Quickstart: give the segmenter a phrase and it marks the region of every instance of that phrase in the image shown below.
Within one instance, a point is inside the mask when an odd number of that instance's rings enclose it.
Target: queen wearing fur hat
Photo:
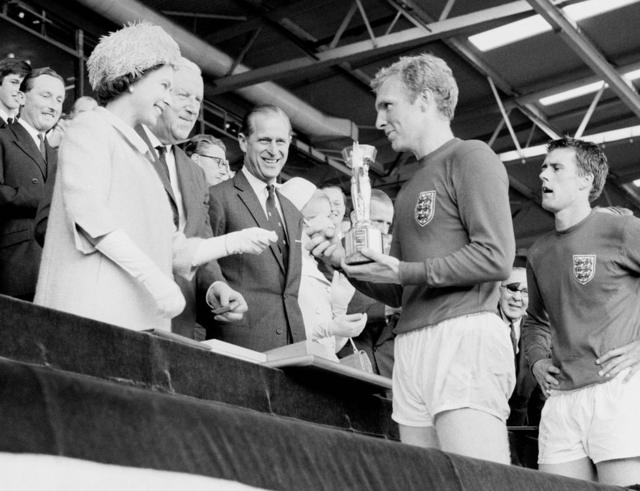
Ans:
[[[259,229],[241,240],[225,237],[209,239],[187,238],[175,228],[170,205],[160,180],[147,154],[147,146],[133,128],[139,124],[153,124],[170,101],[174,67],[180,56],[179,47],[171,37],[158,26],[142,23],[125,27],[102,38],[87,62],[90,83],[101,106],[76,117],[67,130],[59,152],[59,163],[35,299],[35,303],[135,330],[170,329],[170,319],[181,312],[185,301],[173,278],[174,274],[189,277],[199,265],[229,253],[260,252],[273,238],[270,233]],[[247,308],[244,300],[223,283],[219,289],[228,288],[225,299],[236,298],[235,309],[239,315]]]

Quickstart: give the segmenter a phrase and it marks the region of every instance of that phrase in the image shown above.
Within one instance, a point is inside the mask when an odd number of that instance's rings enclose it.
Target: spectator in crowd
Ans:
[[[350,227],[350,221],[348,216],[345,217],[347,208],[345,195],[341,188],[337,186],[326,186],[321,189],[329,196],[331,204],[332,214],[332,219],[335,224],[338,235],[336,236],[341,237]]]
[[[353,340],[357,348],[365,351],[370,359],[374,372],[389,378],[392,377],[394,341],[395,336],[393,330],[398,318],[398,313],[391,308],[376,300],[357,291],[349,305],[349,312],[365,312],[368,317],[367,325],[360,335]],[[393,218],[394,210],[393,203],[386,193],[378,189],[371,189],[370,217],[371,225],[383,234],[383,243],[390,245],[390,237],[389,233]],[[347,347],[341,351],[340,356],[351,355],[351,350]]]
[[[590,204],[601,194],[608,171],[607,159],[599,147],[592,143],[566,137],[550,142],[541,170],[542,207],[554,215],[555,230],[538,239],[529,250],[527,270],[529,293],[529,306],[523,332],[524,349],[534,375],[548,398],[540,421],[538,462],[540,470],[566,476],[624,486],[640,483],[640,420],[637,413],[640,402],[640,304],[637,299],[640,286],[640,221],[633,216],[592,211]]]
[[[0,293],[31,301],[34,296],[42,249],[34,239],[35,216],[40,202],[45,196],[45,183],[55,175],[57,156],[46,140],[45,135],[56,123],[60,116],[65,95],[64,81],[55,71],[47,67],[31,71],[22,82],[21,90],[24,94],[24,103],[19,120],[0,130],[0,235],[2,239],[0,249]]]
[[[500,297],[498,305],[498,313],[508,327],[513,348],[514,364],[516,371],[516,386],[509,400],[510,412],[507,424],[512,427],[534,426],[538,424],[540,417],[540,411],[544,403],[541,392],[537,388],[537,383],[530,371],[521,347],[522,343],[521,334],[528,302],[528,295],[526,275],[526,269],[522,267],[514,267],[508,279],[504,280],[500,287]],[[531,431],[521,428],[509,433],[512,463],[525,467],[535,467],[537,446],[534,450],[532,443],[534,436]]]
[[[170,104],[165,108],[155,124],[137,127],[137,131],[146,143],[153,158],[154,166],[163,185],[172,210],[177,229],[187,237],[195,237],[208,238],[212,236],[208,213],[209,195],[207,183],[203,171],[176,144],[187,139],[195,124],[199,115],[203,97],[204,85],[199,67],[185,58],[181,58],[174,73]],[[204,340],[206,331],[196,323],[196,285],[195,278],[186,278],[175,274],[174,279],[179,286],[186,301],[186,307],[181,314],[172,319],[172,331],[190,338]],[[232,311],[223,315],[227,320],[240,319],[239,314]]]
[[[203,170],[207,182],[210,187],[231,178],[231,174],[228,161],[226,158],[226,146],[223,141],[211,135],[205,134],[200,134],[191,138],[185,147],[185,153]]]
[[[528,294],[526,274],[526,269],[522,267],[514,267],[509,277],[503,281],[500,287],[500,297],[498,305],[498,313],[509,328],[509,332],[513,348],[516,372],[516,386],[509,401],[510,409],[508,424],[512,426],[523,426],[531,424],[537,424],[538,418],[536,417],[534,422],[529,420],[529,404],[533,392],[537,384],[527,365],[525,357],[521,354],[521,334],[528,302]],[[537,406],[531,408],[531,412],[538,410]]]
[[[74,117],[83,112],[92,110],[97,106],[97,102],[93,97],[87,96],[82,96],[75,100],[69,115],[64,115],[59,119],[57,123],[47,134],[47,139],[49,143],[53,148],[58,148],[64,135],[64,132],[69,123]]]
[[[487,145],[478,141],[465,141],[455,138],[450,127],[459,91],[451,70],[443,60],[432,55],[423,54],[404,58],[378,72],[372,84],[376,93],[377,127],[384,131],[395,151],[411,151],[421,164],[397,197],[394,229],[390,255],[362,249],[374,262],[352,267],[344,263],[344,252],[339,244],[314,238],[314,254],[329,256],[335,265],[340,261],[342,268],[359,289],[387,305],[403,308],[396,329],[393,377],[393,417],[398,423],[402,442],[508,464],[510,460],[505,421],[509,415],[508,399],[515,381],[512,347],[507,330],[495,311],[498,300],[498,282],[508,277],[516,252],[508,196],[508,179],[503,165]]]
[[[332,279],[328,280],[318,268],[317,260],[308,249],[309,239],[305,229],[329,229],[332,236],[336,227],[331,218],[331,204],[328,196],[309,181],[300,177],[294,177],[283,184],[280,188],[280,193],[289,199],[302,212],[304,219],[302,238],[302,266],[299,295],[299,303],[304,321],[307,338],[318,342],[326,346],[329,355],[335,357],[335,353],[344,346],[348,338],[356,336],[363,330],[367,319],[366,314],[359,313],[347,314],[347,307],[354,293],[355,289],[341,273],[334,271]]]
[[[274,185],[287,160],[291,136],[291,126],[288,116],[278,106],[267,105],[256,107],[245,116],[239,138],[240,147],[244,155],[244,165],[233,178],[210,188],[210,221],[215,236],[250,227],[259,226],[277,231],[278,241],[261,255],[242,258],[231,256],[219,260],[220,273],[204,280],[205,285],[212,280],[226,280],[231,287],[242,293],[250,307],[243,323],[232,325],[213,321],[208,327],[208,335],[258,351],[267,350],[305,339],[304,325],[298,302],[301,267],[301,248],[302,214],[292,203],[278,192]]]
[[[24,79],[31,71],[31,67],[29,63],[22,59],[10,58],[6,58],[0,61],[0,129],[17,118],[20,108],[23,101],[20,88]]]
[[[97,101],[93,97],[89,96],[81,96],[75,100],[70,113],[70,119],[72,119],[81,113],[95,109],[98,105]]]
[[[239,243],[232,236],[213,239],[187,238],[176,229],[165,189],[147,156],[148,148],[133,128],[140,124],[153,126],[169,104],[175,64],[180,56],[178,45],[159,27],[142,23],[131,25],[102,38],[88,59],[89,80],[102,107],[76,117],[66,132],[60,155],[60,171],[54,190],[46,239],[35,299],[36,303],[135,330],[154,329],[170,330],[170,319],[183,311],[185,301],[171,274],[192,275],[197,266],[226,254],[262,251],[274,237],[273,232],[256,229],[252,240]],[[215,294],[223,304],[242,302],[241,298],[222,283]],[[238,305],[237,311],[246,310],[246,305]]]

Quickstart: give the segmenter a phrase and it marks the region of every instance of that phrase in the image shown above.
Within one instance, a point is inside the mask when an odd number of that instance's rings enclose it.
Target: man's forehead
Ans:
[[[395,101],[401,99],[408,99],[410,95],[409,91],[401,79],[399,75],[391,75],[379,86],[376,92],[376,106],[385,102]]]
[[[514,283],[521,283],[525,285],[527,284],[526,271],[527,270],[518,268],[512,271],[508,279],[501,283],[505,286]]]
[[[572,148],[557,148],[550,151],[546,156],[543,163],[550,164],[564,164],[571,163],[576,164],[577,162],[576,151]]]
[[[289,120],[277,112],[267,112],[265,113],[258,113],[253,116],[253,124],[255,132],[268,132],[272,133],[277,132],[283,132],[287,134],[287,137],[290,134],[291,128]]]

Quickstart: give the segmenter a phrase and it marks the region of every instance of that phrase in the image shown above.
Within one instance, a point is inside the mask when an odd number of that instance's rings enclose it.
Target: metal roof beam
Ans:
[[[517,92],[502,75],[492,68],[479,56],[476,51],[466,39],[454,38],[443,40],[443,43],[455,52],[468,63],[477,71],[485,77],[491,78],[499,89],[508,96],[517,98],[519,94]],[[551,138],[557,138],[560,132],[549,122],[544,114],[533,104],[526,103],[522,105],[516,100],[504,104],[508,108],[514,106],[518,108],[524,115],[534,123]],[[417,0],[402,0],[407,12],[426,25],[434,20],[421,6]],[[513,2],[509,5],[524,7],[525,2]],[[572,2],[568,1],[559,2],[563,5]],[[395,5],[395,0],[387,0],[391,3]],[[533,8],[526,12],[533,13]]]
[[[593,71],[601,76],[618,96],[636,115],[640,118],[640,99],[637,93],[610,64],[590,40],[580,31],[575,22],[569,18],[549,0],[528,0],[534,9],[556,30],[566,43]]]
[[[364,40],[317,53],[317,61],[306,57],[289,60],[217,80],[216,84],[219,93],[237,89],[269,80],[275,80],[292,75],[297,75],[345,62],[366,59],[428,43],[437,40],[461,34],[468,34],[490,28],[520,18],[530,12],[531,8],[526,1],[522,0],[468,14],[431,23],[427,26],[411,28],[400,32],[380,36],[373,40]]]

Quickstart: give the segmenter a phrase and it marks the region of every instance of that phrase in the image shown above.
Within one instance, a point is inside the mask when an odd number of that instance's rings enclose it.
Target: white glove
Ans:
[[[332,309],[333,316],[336,317],[346,314],[349,302],[350,302],[355,292],[355,289],[344,275],[334,270],[331,286],[330,295],[330,302]]]
[[[147,290],[154,300],[158,311],[161,316],[167,318],[172,318],[177,316],[184,310],[186,302],[184,297],[178,285],[171,279],[160,271],[158,270],[140,277],[140,280],[145,289]]]
[[[224,235],[227,254],[240,254],[244,253],[255,254],[259,254],[265,250],[271,243],[275,243],[278,240],[276,232],[257,227],[252,227]]]
[[[181,313],[185,306],[185,300],[178,286],[171,277],[164,273],[160,269],[134,242],[122,229],[117,229],[100,238],[95,244],[96,248],[130,275],[143,286],[153,299],[159,312],[163,317],[172,318]]]
[[[367,315],[363,313],[352,314],[342,315],[335,317],[329,325],[328,330],[331,335],[343,337],[356,337],[362,332],[365,327],[367,320]]]

